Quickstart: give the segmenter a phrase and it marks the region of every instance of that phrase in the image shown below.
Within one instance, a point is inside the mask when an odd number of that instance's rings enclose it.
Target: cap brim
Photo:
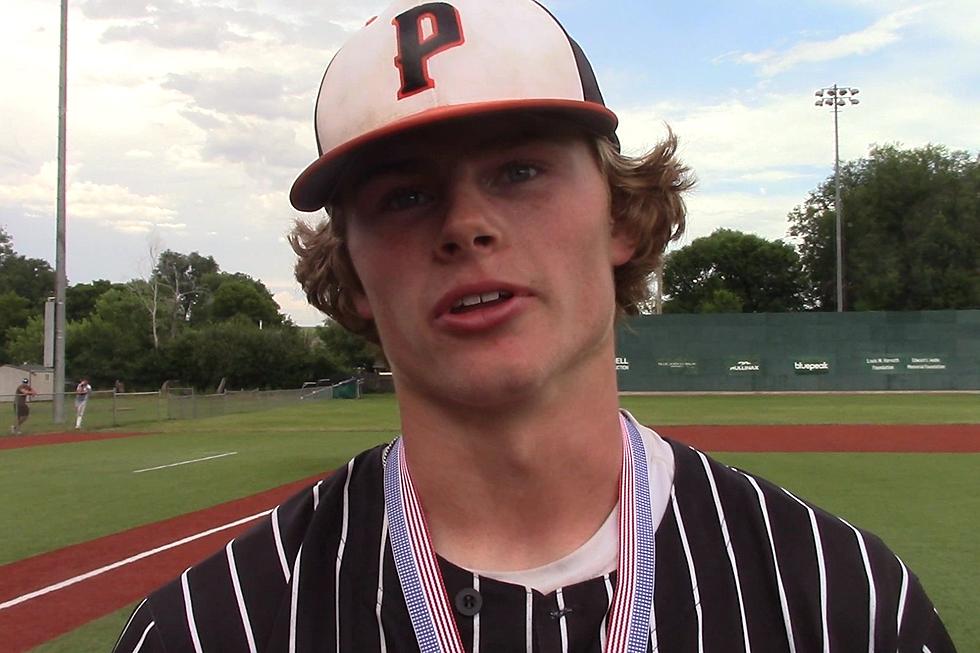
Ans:
[[[603,136],[614,137],[618,119],[612,111],[598,103],[572,100],[548,99],[511,100],[469,104],[434,108],[390,123],[381,128],[365,133],[323,154],[298,176],[290,190],[290,202],[295,209],[306,212],[313,212],[322,208],[334,193],[345,161],[351,154],[367,145],[396,134],[442,121],[504,112],[525,111],[537,111],[552,112],[582,123],[583,126]]]

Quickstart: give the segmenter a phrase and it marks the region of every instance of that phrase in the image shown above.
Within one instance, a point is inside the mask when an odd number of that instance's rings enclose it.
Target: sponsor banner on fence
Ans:
[[[760,373],[762,369],[761,359],[754,357],[740,357],[738,358],[729,358],[725,363],[728,374],[737,376],[748,375],[755,375]]]
[[[627,357],[616,357],[615,359],[616,371],[629,371],[631,366]]]
[[[673,374],[698,375],[698,364],[696,360],[676,358],[671,359],[657,359],[657,369]]]
[[[831,365],[829,360],[825,358],[798,358],[793,360],[793,369],[795,374],[800,375],[816,375],[829,373],[831,369]]]
[[[873,372],[895,373],[904,371],[903,361],[901,356],[887,355],[885,356],[866,356],[864,360],[867,369]]]
[[[946,361],[942,358],[937,356],[910,356],[905,366],[908,371],[942,371],[947,369]]]
[[[898,373],[927,371],[945,371],[947,367],[947,362],[943,357],[931,355],[916,355],[912,356],[902,355],[885,355],[883,356],[865,356],[864,362],[868,370],[878,373]]]

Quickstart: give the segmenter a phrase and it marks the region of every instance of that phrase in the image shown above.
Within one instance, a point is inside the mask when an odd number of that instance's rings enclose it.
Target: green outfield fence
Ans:
[[[616,363],[620,390],[630,392],[683,391],[949,391],[980,391],[980,310],[891,312],[721,314],[674,314],[634,317],[618,326]]]
[[[113,391],[91,391],[83,420],[83,429],[90,430],[166,420],[191,419],[264,410],[295,404],[300,401],[319,401],[337,398],[358,398],[360,394],[360,379],[351,379],[334,385],[282,390],[252,390],[226,391],[219,394],[198,393],[192,388],[171,387],[162,391],[117,393]],[[29,405],[31,414],[24,428],[27,433],[52,429],[53,394],[39,394],[31,398]],[[74,427],[76,417],[74,394],[65,392],[65,419],[62,428],[66,430]],[[13,395],[0,395],[0,406],[7,414],[0,424],[12,424],[14,418]],[[4,432],[11,427],[3,426]]]

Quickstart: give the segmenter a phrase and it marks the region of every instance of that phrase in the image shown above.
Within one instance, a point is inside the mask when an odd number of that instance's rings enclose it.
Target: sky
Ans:
[[[70,284],[106,279],[120,283],[149,273],[153,253],[165,249],[213,256],[224,272],[243,272],[266,283],[284,313],[300,325],[320,324],[323,316],[308,306],[292,275],[294,259],[285,237],[294,219],[311,217],[291,208],[287,194],[295,176],[316,157],[312,113],[323,69],[342,42],[388,3],[368,0],[69,0],[67,271]],[[980,26],[973,0],[694,1],[681,3],[646,0],[544,0],[592,61],[606,102],[620,117],[619,135],[626,152],[639,153],[655,145],[671,127],[681,139],[681,155],[700,181],[688,201],[688,230],[676,248],[723,227],[785,240],[788,213],[834,171],[834,124],[831,109],[814,107],[814,91],[834,84],[859,88],[860,105],[845,107],[838,117],[841,159],[865,157],[873,144],[897,143],[910,148],[932,143],[976,153],[980,146]],[[0,27],[0,221],[19,254],[55,262],[60,6],[52,0],[9,0]]]

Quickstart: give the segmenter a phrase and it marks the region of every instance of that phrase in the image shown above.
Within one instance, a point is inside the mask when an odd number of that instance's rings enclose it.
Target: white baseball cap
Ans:
[[[605,106],[593,71],[583,52],[550,12],[534,0],[448,0],[440,2],[396,0],[383,13],[372,19],[341,47],[328,65],[320,87],[314,118],[319,157],[295,180],[290,193],[291,204],[300,211],[315,211],[323,207],[333,192],[347,156],[363,146],[396,133],[448,119],[517,110],[553,111],[580,122],[590,129],[615,141],[616,115]]]

